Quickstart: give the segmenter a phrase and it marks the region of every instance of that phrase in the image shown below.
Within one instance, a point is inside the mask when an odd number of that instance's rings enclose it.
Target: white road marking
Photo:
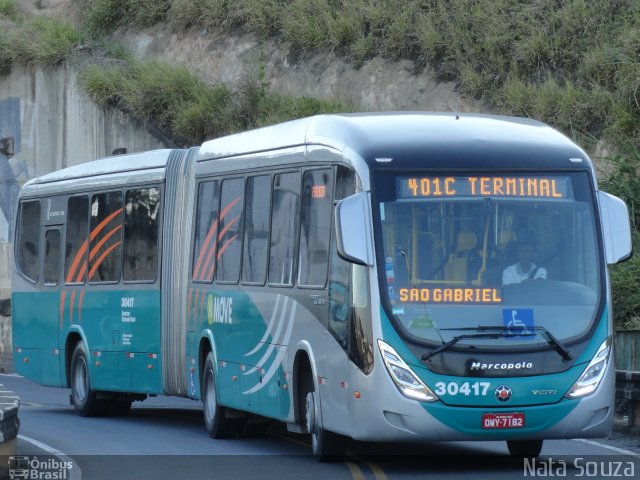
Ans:
[[[639,453],[624,449],[612,446],[595,441],[591,440],[583,439],[573,439],[576,441],[585,444],[598,447],[612,451],[620,454],[634,456],[640,456]]]
[[[43,450],[49,454],[55,456],[59,458],[61,462],[67,462],[73,466],[70,470],[70,480],[81,480],[81,470],[77,463],[69,456],[63,452],[42,442],[27,436],[22,435],[18,435],[18,439],[25,441],[30,443],[38,448]]]

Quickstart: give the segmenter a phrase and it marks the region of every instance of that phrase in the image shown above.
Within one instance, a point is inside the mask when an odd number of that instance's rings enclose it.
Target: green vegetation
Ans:
[[[15,5],[15,0],[0,0],[0,19],[3,15],[12,19],[16,19],[17,15],[17,11]]]
[[[536,118],[557,127],[591,150],[601,138],[615,145],[640,147],[640,4],[635,0],[539,0],[535,2],[504,0],[485,2],[474,0],[204,0],[89,0],[86,15],[92,30],[104,32],[125,25],[145,25],[162,20],[171,22],[177,27],[196,26],[231,31],[241,26],[265,37],[278,36],[298,51],[335,50],[358,64],[374,56],[413,59],[417,69],[432,63],[442,79],[456,79],[461,91],[482,98],[498,112]]]
[[[62,62],[69,57],[73,50],[81,46],[85,40],[84,36],[76,30],[72,24],[65,22],[48,18],[38,17],[23,23],[18,23],[0,32],[0,72],[5,72],[9,70],[12,64],[33,65],[54,65]]]
[[[184,67],[177,67],[154,61],[146,62],[132,61],[123,66],[92,66],[81,74],[81,81],[87,90],[98,103],[123,109],[137,117],[156,125],[179,145],[194,145],[208,139],[255,127],[326,112],[347,111],[352,108],[341,102],[329,102],[306,97],[291,97],[270,92],[262,74],[253,78],[247,74],[235,93],[224,85],[210,86],[201,81]]]
[[[264,71],[259,69],[255,75],[247,75],[234,92],[225,85],[207,85],[185,68],[172,66],[161,62],[138,62],[121,46],[99,39],[95,35],[79,33],[70,23],[43,17],[39,17],[31,20],[11,22],[7,29],[0,30],[0,73],[8,72],[14,64],[47,66],[61,63],[71,58],[78,52],[84,52],[93,57],[97,52],[99,61],[87,67],[80,75],[81,82],[92,97],[100,104],[123,109],[137,118],[155,125],[178,145],[187,146],[201,143],[207,139],[255,127],[321,113],[352,110],[353,106],[337,101],[323,101],[307,97],[294,97],[273,93],[264,79]],[[155,1],[144,2],[145,7],[136,14],[145,18],[155,18],[150,12],[162,3]],[[113,1],[108,5],[115,6],[121,2]],[[119,11],[126,15],[130,11]]]

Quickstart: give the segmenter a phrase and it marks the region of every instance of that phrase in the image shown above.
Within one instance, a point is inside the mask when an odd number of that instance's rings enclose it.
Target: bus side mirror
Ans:
[[[606,259],[608,264],[614,264],[627,259],[631,256],[632,250],[631,230],[628,209],[626,204],[619,198],[602,191],[598,191],[598,196]]]
[[[336,205],[335,214],[335,223],[337,243],[337,250],[340,257],[349,262],[367,266],[373,266],[373,233],[371,227],[371,221],[369,195],[365,192],[352,195],[342,200]]]

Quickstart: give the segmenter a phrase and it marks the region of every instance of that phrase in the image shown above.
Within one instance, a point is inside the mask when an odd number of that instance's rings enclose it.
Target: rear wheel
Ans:
[[[339,461],[344,457],[346,450],[347,442],[347,438],[341,435],[325,430],[322,425],[322,422],[318,415],[319,409],[319,405],[317,401],[317,396],[315,391],[307,392],[305,406],[305,424],[307,430],[311,436],[312,449],[313,455],[317,457],[319,461]]]
[[[531,458],[535,458],[539,456],[543,445],[543,440],[515,440],[513,441],[507,441],[507,446],[509,451],[511,455],[516,457]]]
[[[96,391],[91,388],[87,355],[83,343],[79,342],[76,346],[73,352],[70,372],[71,393],[72,402],[78,414],[82,416],[97,416],[105,414],[109,403],[106,400],[98,399]]]
[[[226,408],[218,404],[216,391],[213,354],[210,351],[207,356],[201,384],[203,385],[202,397],[204,413],[205,426],[211,437],[217,439],[234,437],[238,432],[241,423],[241,419],[234,419],[226,418]]]

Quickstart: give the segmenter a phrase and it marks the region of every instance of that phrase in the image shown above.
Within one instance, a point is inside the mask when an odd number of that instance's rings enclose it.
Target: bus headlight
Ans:
[[[400,392],[407,397],[416,400],[428,402],[436,402],[438,398],[418,377],[402,359],[393,348],[383,341],[378,339],[379,348],[385,365],[390,375]]]
[[[585,370],[566,395],[566,397],[573,399],[585,396],[592,393],[596,390],[604,375],[610,356],[612,339],[610,335],[602,344],[594,357]]]

